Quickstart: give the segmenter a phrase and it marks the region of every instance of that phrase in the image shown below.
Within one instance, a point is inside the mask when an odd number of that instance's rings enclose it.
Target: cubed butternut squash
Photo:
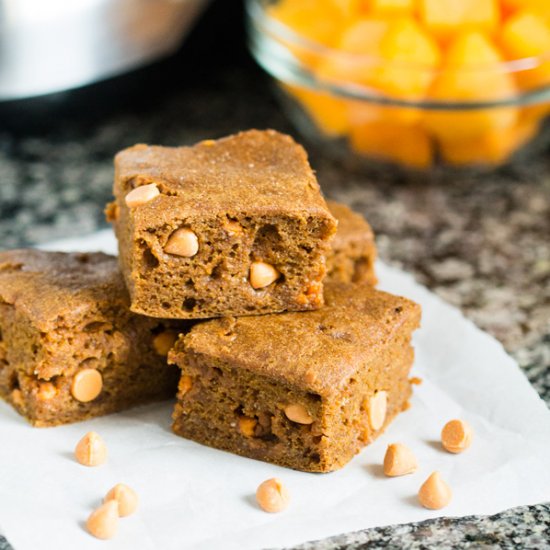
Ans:
[[[433,150],[432,143],[427,133],[420,126],[410,126],[385,122],[374,122],[351,127],[350,140],[351,148],[362,155],[384,161],[392,162],[415,169],[425,169],[431,166],[433,158]]]

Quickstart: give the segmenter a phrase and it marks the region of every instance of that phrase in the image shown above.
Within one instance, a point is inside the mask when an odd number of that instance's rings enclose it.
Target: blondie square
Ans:
[[[119,244],[120,265],[130,294],[132,311],[158,318],[203,318],[232,315],[249,315],[292,310],[318,309],[323,304],[322,283],[326,270],[325,261],[336,226],[336,221],[328,210],[304,149],[287,136],[274,131],[250,130],[216,141],[208,140],[191,147],[166,147],[137,145],[121,152],[115,158],[114,204],[107,208],[108,218],[113,221]]]
[[[185,324],[137,316],[129,311],[129,298],[115,258],[102,254],[71,254],[26,250],[0,252],[0,395],[35,426],[50,426],[77,421],[113,412],[150,401],[172,397],[176,391],[179,371],[166,363],[166,354]]]
[[[326,472],[341,468],[362,448],[378,436],[398,413],[406,408],[411,391],[408,377],[414,354],[410,343],[413,330],[419,325],[420,307],[409,300],[378,291],[367,285],[327,283],[325,287],[325,307],[314,312],[218,319],[195,325],[187,335],[181,336],[169,354],[169,361],[179,366],[182,372],[173,420],[173,429],[176,434],[219,449],[305,471]]]
[[[377,282],[374,266],[377,254],[373,231],[367,221],[359,214],[353,211],[345,205],[334,201],[326,201],[329,209],[338,222],[338,229],[326,260],[327,270],[327,276],[326,281],[337,282],[343,282],[366,283],[374,286]]]

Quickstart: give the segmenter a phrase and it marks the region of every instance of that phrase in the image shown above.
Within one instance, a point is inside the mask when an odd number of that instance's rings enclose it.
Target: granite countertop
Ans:
[[[219,2],[215,3],[181,52],[167,61],[125,77],[76,92],[61,94],[45,99],[0,105],[0,240],[2,248],[25,246],[59,238],[82,235],[106,226],[101,209],[111,195],[112,157],[115,151],[138,142],[185,144],[251,127],[271,127],[297,135],[275,103],[268,80],[246,54],[238,4]],[[381,258],[414,274],[419,281],[459,308],[479,326],[499,339],[516,360],[546,403],[550,406],[550,153],[543,154],[537,160],[495,175],[409,182],[369,176],[340,166],[320,152],[312,150],[312,161],[326,195],[346,203],[364,214],[375,229]],[[550,548],[550,503],[514,509],[494,516],[431,520],[415,524],[378,528],[303,545],[300,549],[413,548],[519,548]],[[0,534],[0,550],[11,548]]]

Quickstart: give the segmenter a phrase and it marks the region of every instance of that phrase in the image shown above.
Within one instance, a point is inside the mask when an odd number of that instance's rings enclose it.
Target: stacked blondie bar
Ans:
[[[192,147],[171,148],[137,145],[119,153],[115,159],[114,201],[106,209],[119,243],[119,259],[101,254],[69,254],[19,250],[0,253],[0,394],[35,426],[49,426],[86,419],[177,394],[172,427],[176,434],[221,449],[305,471],[326,472],[341,467],[378,435],[407,404],[411,392],[408,376],[414,358],[410,338],[420,319],[420,306],[406,299],[375,290],[374,260],[376,253],[372,231],[364,219],[339,203],[325,203],[303,147],[279,132],[251,130],[216,141],[206,140]]]

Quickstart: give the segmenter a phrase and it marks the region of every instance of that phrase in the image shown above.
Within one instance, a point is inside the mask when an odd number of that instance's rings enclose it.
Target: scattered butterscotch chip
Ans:
[[[422,378],[414,376],[409,379],[409,383],[412,385],[421,385],[423,381]]]
[[[255,289],[265,288],[275,281],[281,276],[278,270],[270,264],[260,261],[256,261],[251,264],[249,277],[251,286]]]
[[[121,517],[125,517],[134,513],[138,506],[139,499],[135,491],[125,484],[119,483],[110,490],[105,497],[104,504],[114,499],[118,504],[118,515]]]
[[[286,488],[278,478],[273,478],[265,481],[258,486],[256,493],[256,498],[259,505],[264,511],[271,513],[275,513],[283,511],[288,505],[290,498],[290,496]]]
[[[166,356],[172,347],[175,343],[178,337],[178,333],[171,331],[165,331],[156,335],[153,339],[153,346],[158,355]]]
[[[185,257],[193,257],[198,253],[199,247],[199,243],[197,235],[191,230],[187,228],[180,228],[172,233],[164,247],[164,251],[169,254]]]
[[[140,186],[136,188],[131,191],[126,195],[125,200],[126,205],[130,208],[135,208],[144,204],[152,200],[161,194],[155,182],[147,185]]]
[[[57,390],[54,384],[50,382],[44,382],[40,384],[37,395],[38,399],[42,401],[48,401],[54,398],[57,394]]]
[[[377,391],[371,398],[368,405],[369,422],[373,430],[377,430],[383,427],[386,418],[387,406],[387,391]]]
[[[418,467],[418,464],[415,456],[411,450],[405,445],[400,443],[396,443],[388,445],[384,459],[384,463],[383,466],[385,475],[391,477],[400,476],[412,473],[416,471]]]
[[[284,411],[287,418],[293,422],[307,425],[313,423],[313,419],[303,405],[299,404],[292,404],[285,407]]]
[[[96,432],[90,431],[77,444],[75,450],[75,459],[81,464],[87,466],[97,466],[102,464],[106,461],[107,455],[107,448],[102,438]]]
[[[119,506],[117,500],[109,500],[93,511],[86,522],[86,526],[90,534],[99,539],[109,539],[115,536],[118,528],[119,516]]]
[[[101,392],[103,384],[102,375],[98,370],[90,368],[86,368],[77,372],[74,377],[71,386],[71,393],[75,399],[81,402],[88,402],[94,400]]]
[[[446,423],[442,430],[441,435],[442,446],[449,452],[454,453],[460,453],[467,449],[471,444],[473,433],[472,429],[464,420],[455,419]]]
[[[448,505],[452,498],[452,491],[445,481],[441,477],[439,472],[435,471],[427,479],[420,488],[418,495],[419,502],[426,508],[435,510],[440,509]]]

